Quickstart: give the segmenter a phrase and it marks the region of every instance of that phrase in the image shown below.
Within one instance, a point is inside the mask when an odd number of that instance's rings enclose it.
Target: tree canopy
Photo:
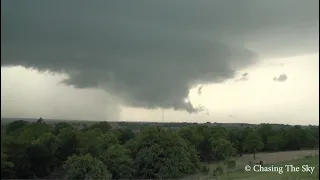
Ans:
[[[245,153],[270,152],[274,151],[295,150],[318,147],[319,137],[319,131],[318,127],[285,126],[280,128],[275,128],[270,125],[265,124],[255,127],[240,127],[227,128],[222,126],[200,125],[194,124],[182,126],[175,129],[171,126],[144,126],[135,131],[126,125],[114,128],[107,122],[101,122],[79,126],[68,122],[49,123],[42,119],[35,122],[30,122],[18,120],[2,126],[1,167],[1,179],[34,179],[115,179],[174,179],[197,173],[208,173],[209,169],[206,164],[212,162],[225,162],[226,168],[233,168],[235,164],[234,157]],[[220,170],[213,171],[217,174]],[[127,123],[118,123],[123,125]]]

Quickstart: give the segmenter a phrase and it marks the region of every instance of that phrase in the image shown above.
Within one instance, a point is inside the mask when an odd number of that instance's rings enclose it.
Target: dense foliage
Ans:
[[[1,178],[29,179],[27,178],[92,179],[161,179],[178,178],[197,173],[208,173],[208,168],[203,164],[216,161],[225,161],[227,168],[235,167],[235,162],[231,160],[233,156],[241,156],[245,153],[254,153],[264,151],[270,152],[275,151],[310,149],[318,147],[319,139],[319,128],[312,126],[304,128],[300,126],[287,126],[275,128],[268,124],[264,124],[254,127],[239,127],[227,128],[220,126],[198,125],[186,126],[175,129],[153,126],[145,127],[136,133],[125,127],[112,128],[109,123],[103,122],[79,127],[65,122],[49,124],[42,120],[33,123],[19,120],[8,124],[2,128],[1,144]],[[219,169],[215,173],[219,174]]]

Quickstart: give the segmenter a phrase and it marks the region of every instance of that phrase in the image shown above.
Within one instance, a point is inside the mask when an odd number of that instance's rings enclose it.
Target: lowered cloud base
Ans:
[[[272,56],[278,56],[280,48],[286,56],[313,52],[316,48],[319,26],[318,22],[319,4],[318,0],[303,1],[299,0],[261,0],[251,1],[247,0],[237,1],[195,1],[191,0],[175,1],[150,1],[140,0],[127,2],[99,0],[92,1],[80,0],[71,0],[67,1],[59,0],[52,1],[34,0],[30,1],[16,0],[2,0],[1,4],[2,18],[1,45],[1,66],[21,65],[27,67],[54,72],[68,74],[68,78],[62,82],[77,88],[99,88],[109,92],[121,98],[126,105],[134,107],[153,108],[172,108],[178,110],[184,110],[192,113],[202,110],[184,100],[188,95],[190,88],[200,83],[220,83],[227,79],[233,78],[237,71],[257,62],[263,53]]]

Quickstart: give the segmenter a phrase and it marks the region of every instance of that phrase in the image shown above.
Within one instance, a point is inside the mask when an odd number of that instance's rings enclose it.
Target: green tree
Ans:
[[[204,138],[201,134],[197,132],[195,128],[191,127],[184,127],[182,128],[181,128],[178,132],[180,136],[181,137],[188,142],[193,145],[194,145],[195,148],[199,148],[200,143],[204,140]]]
[[[151,127],[145,129],[139,133],[135,139],[136,143],[133,143],[133,152],[135,161],[136,173],[136,178],[146,178],[159,179],[178,178],[188,174],[192,174],[198,171],[201,167],[197,167],[198,163],[196,164],[192,162],[190,155],[196,151],[190,151],[191,146],[190,146],[176,133],[164,129],[159,127]],[[191,156],[198,156],[194,154]]]
[[[6,125],[6,133],[9,134],[14,132],[20,129],[21,129],[28,124],[28,122],[23,120],[18,120],[13,122],[12,122]]]
[[[68,158],[68,159],[63,166],[64,171],[63,175],[63,179],[82,179],[86,180],[101,179],[111,179],[111,175],[108,171],[107,167],[101,161],[97,159],[92,157],[90,154],[85,154],[87,155],[83,155],[77,156],[75,155]]]
[[[30,164],[29,156],[28,155],[27,150],[30,145],[29,142],[21,140],[21,139],[13,137],[7,137],[0,143],[2,143],[2,147],[5,152],[6,156],[5,160],[13,163],[13,167],[11,168],[11,172],[12,172],[7,179],[28,179],[32,177],[32,173],[29,168]]]
[[[302,143],[303,132],[301,126],[293,126],[286,130],[284,136],[286,142],[286,146],[285,144],[287,150],[300,150],[302,146],[303,141]]]
[[[274,135],[274,132],[271,125],[269,124],[263,124],[259,125],[257,129],[257,133],[258,133],[260,137],[262,142],[266,145],[267,143],[268,137]],[[267,146],[266,147],[265,145],[264,150],[269,150],[267,148],[269,147]]]
[[[302,147],[309,149],[314,148],[315,148],[317,143],[318,143],[318,141],[314,135],[313,136],[311,129],[309,128],[307,128],[303,130],[301,134],[301,138],[302,144],[301,142]]]
[[[232,144],[235,148],[237,152],[240,156],[240,158],[243,154],[245,150],[244,147],[245,136],[244,135],[244,130],[239,128],[233,128],[228,131],[228,139]]]
[[[56,135],[58,135],[62,129],[67,128],[71,129],[72,131],[73,127],[70,123],[64,122],[60,122],[56,124],[55,124],[53,129],[53,133]]]
[[[98,146],[102,149],[106,149],[105,150],[109,148],[109,147],[113,145],[120,144],[120,142],[117,135],[114,133],[110,131],[109,132],[102,134],[100,138],[102,139],[102,143]]]
[[[2,147],[1,148],[1,179],[4,179],[11,176],[12,170],[12,169],[14,165],[13,163],[7,160],[7,156]]]
[[[132,139],[136,136],[135,135],[131,129],[127,128],[125,128],[121,129],[123,128],[117,130],[117,132],[118,138],[121,144],[124,144],[131,139]]]
[[[284,141],[283,140],[281,136],[277,136],[275,135],[273,136],[269,136],[268,135],[267,140],[265,145],[267,150],[276,151],[280,150],[281,146],[281,143],[282,145]]]
[[[68,128],[64,128],[63,130],[62,128],[57,136],[57,148],[54,155],[55,159],[57,166],[60,166],[63,162],[67,160],[67,157],[71,156],[77,153],[78,140],[77,139],[76,132],[73,131]]]
[[[254,161],[256,158],[256,152],[257,152],[263,149],[264,145],[259,136],[255,131],[251,131],[253,132],[249,133],[244,143],[244,146],[247,151],[254,154],[253,155]]]
[[[52,132],[52,128],[48,125],[44,123],[32,123],[27,125],[22,128],[20,133],[19,136],[20,139],[25,140],[31,143],[33,141],[37,139],[41,136],[46,133],[48,133]]]
[[[228,133],[227,129],[221,126],[212,126],[214,127],[210,127],[211,135],[210,139],[211,138],[216,139],[226,139],[228,137]]]
[[[56,136],[51,133],[46,133],[37,139],[37,140],[33,141],[31,145],[27,148],[27,152],[30,160],[30,168],[34,175],[39,178],[43,178],[47,176],[52,172],[55,167],[55,163],[54,156],[58,147]]]
[[[50,174],[50,170],[48,169],[52,159],[52,156],[47,148],[42,144],[35,144],[31,145],[27,148],[27,152],[30,160],[30,169],[36,178],[42,178],[49,175]]]
[[[78,131],[77,134],[77,150],[80,154],[84,154],[82,155],[89,153],[94,157],[98,157],[101,152],[101,148],[100,148],[103,141],[102,137],[101,139],[102,134],[100,130],[96,129],[91,129],[87,131]]]
[[[108,132],[111,128],[111,126],[108,122],[104,121],[103,122],[99,122],[92,125],[84,129],[85,130],[99,129],[99,130],[103,132],[101,133],[105,133]]]
[[[201,125],[203,126],[198,126],[196,129],[197,133],[199,133],[203,138],[203,140],[199,142],[199,147],[197,148],[199,152],[201,160],[205,162],[206,163],[211,161],[212,159],[211,155],[212,149],[211,145],[210,140],[212,137],[212,133],[211,129],[207,126]]]
[[[310,131],[313,137],[315,138],[316,142],[314,144],[314,148],[318,148],[319,146],[319,126],[310,126],[309,129],[310,127]]]
[[[225,160],[232,156],[235,152],[235,148],[232,146],[231,142],[223,138],[220,138],[216,140],[213,137],[210,142],[210,143],[212,147],[212,157],[216,160]]]
[[[130,150],[126,149],[124,146],[118,144],[114,145],[113,145],[107,149],[106,153],[103,154],[102,160],[107,166],[111,174],[113,179],[130,179],[134,177],[135,169],[134,170],[134,165],[132,157],[130,155]]]

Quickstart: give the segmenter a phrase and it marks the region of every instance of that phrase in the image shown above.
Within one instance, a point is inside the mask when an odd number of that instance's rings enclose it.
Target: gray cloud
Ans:
[[[286,74],[283,74],[279,75],[279,77],[274,77],[273,80],[276,81],[281,82],[285,82],[288,78]]]
[[[180,0],[174,1],[153,1],[139,0],[135,1],[81,0],[56,0],[52,1],[46,0],[2,0],[1,4],[2,18],[1,45],[1,66],[18,65],[44,70],[67,73],[70,77],[63,82],[78,88],[97,87],[102,88],[121,97],[127,105],[148,108],[162,107],[197,112],[199,108],[193,107],[190,102],[184,102],[185,98],[188,94],[189,88],[198,83],[222,82],[226,79],[233,78],[236,70],[243,68],[256,62],[261,51],[277,55],[276,50],[280,49],[288,55],[311,52],[319,41],[314,37],[318,36],[318,26],[319,0],[313,0],[304,1],[298,0],[278,0],[206,1]],[[248,48],[245,44],[260,38],[259,42],[255,42],[257,47],[261,47],[258,52]],[[305,38],[297,43],[280,40],[285,35],[290,35],[290,40],[294,37]],[[286,44],[264,41],[264,36],[268,41],[270,36]]]
[[[236,79],[235,82],[244,81],[248,81],[248,73],[243,73],[240,78]]]
[[[235,80],[235,82],[244,81],[248,81],[248,77],[243,76],[243,77],[240,78]]]

